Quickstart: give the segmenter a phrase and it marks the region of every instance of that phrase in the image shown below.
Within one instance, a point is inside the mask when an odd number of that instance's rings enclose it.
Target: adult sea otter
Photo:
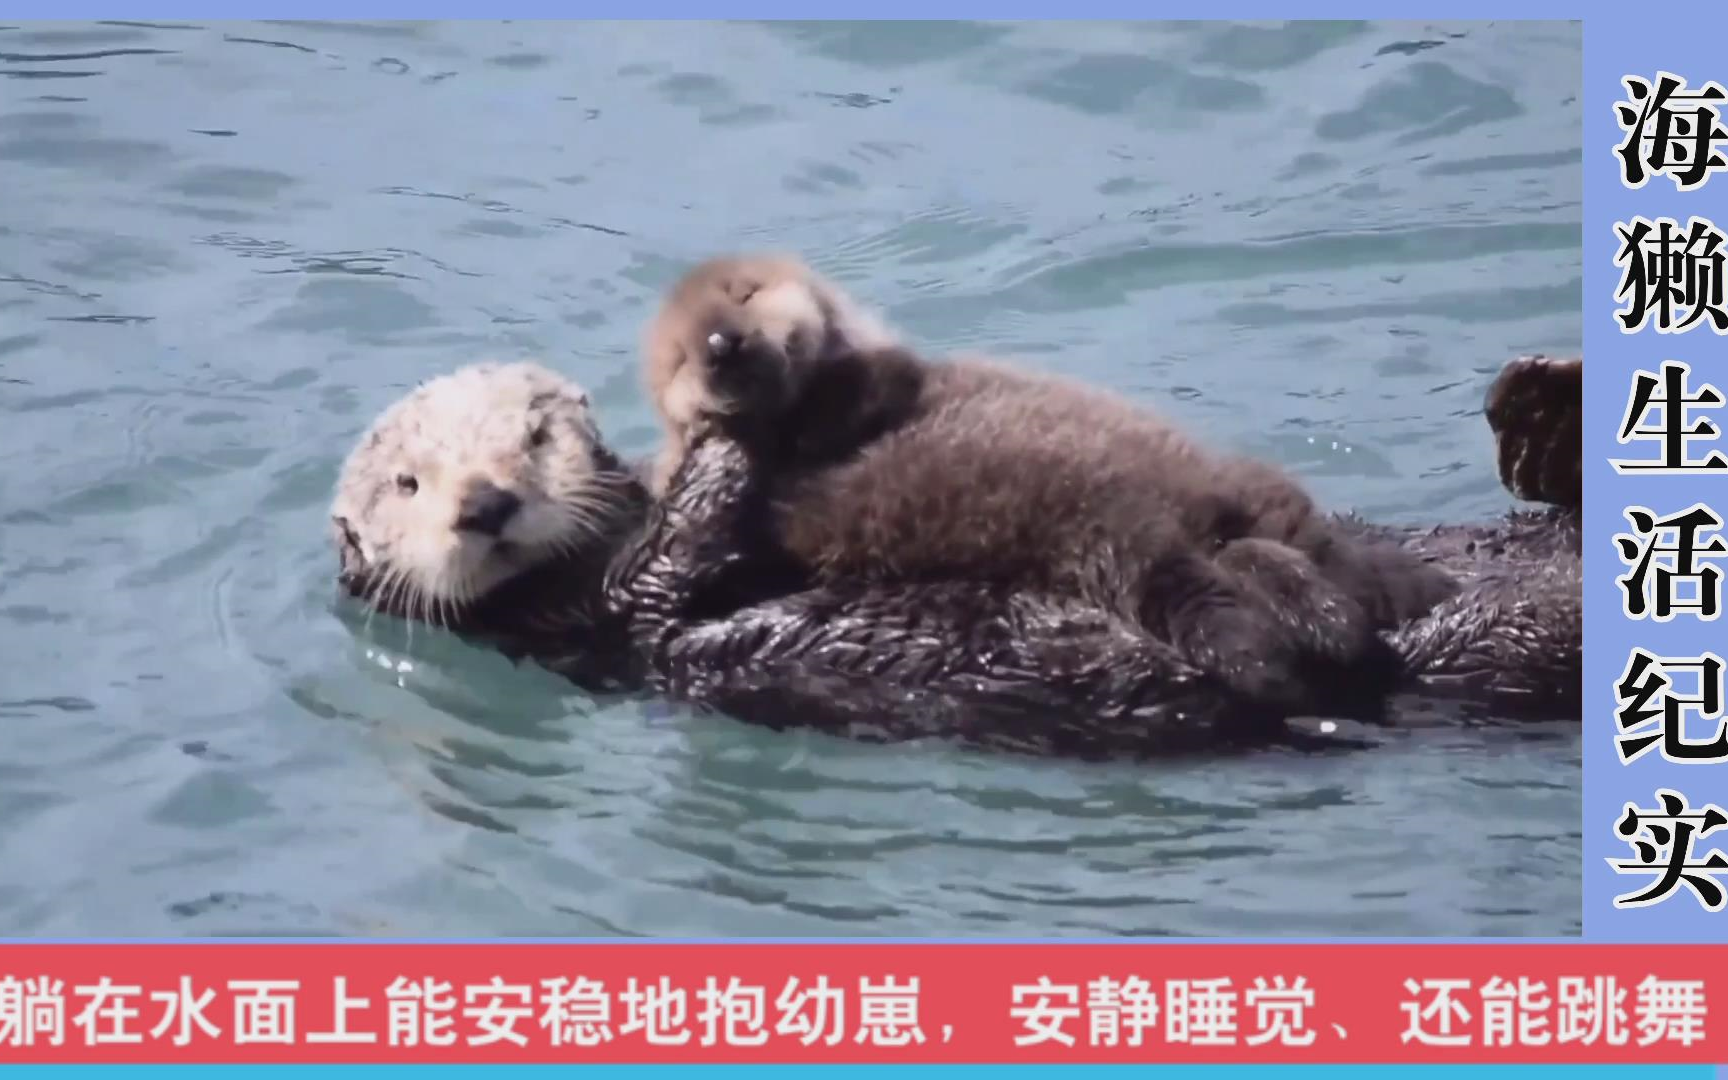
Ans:
[[[579,387],[535,364],[477,365],[431,380],[383,411],[344,464],[331,514],[343,588],[378,611],[440,624],[597,690],[650,690],[771,727],[811,726],[863,738],[950,737],[981,745],[1048,753],[1143,756],[1276,743],[1293,736],[1289,715],[1251,701],[1111,613],[1068,598],[954,582],[810,586],[793,575],[773,583],[754,570],[739,584],[741,549],[731,542],[751,518],[752,465],[739,443],[721,436],[695,439],[655,500],[638,472],[606,448]],[[1576,717],[1581,689],[1578,500],[1580,361],[1514,360],[1492,385],[1486,406],[1503,482],[1519,497],[1551,504],[1494,521],[1427,528],[1388,528],[1341,516],[1340,528],[1398,545],[1455,576],[1463,588],[1429,612],[1387,631],[1401,689],[1471,701],[1516,715]]]

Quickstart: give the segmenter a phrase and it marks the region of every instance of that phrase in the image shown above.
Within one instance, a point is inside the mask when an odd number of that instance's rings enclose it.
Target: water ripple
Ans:
[[[324,513],[341,456],[373,411],[426,375],[484,356],[542,358],[589,386],[609,439],[632,454],[656,439],[633,360],[642,318],[689,261],[735,247],[797,249],[936,350],[985,349],[1112,386],[1303,473],[1325,501],[1404,521],[1494,513],[1505,505],[1478,410],[1483,387],[1507,355],[1577,347],[1581,271],[1577,24],[1187,23],[109,23],[0,27],[0,73],[22,91],[0,106],[0,303],[9,327],[0,339],[0,611],[7,752],[0,768],[0,933],[30,935],[881,935],[1550,934],[1579,932],[1577,733],[1418,727],[1359,751],[1133,768],[982,756],[939,743],[886,747],[767,731],[658,702],[595,697],[424,628],[362,618],[334,595]]]

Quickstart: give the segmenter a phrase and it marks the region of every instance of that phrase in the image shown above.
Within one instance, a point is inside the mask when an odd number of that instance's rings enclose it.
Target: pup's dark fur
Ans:
[[[1394,547],[1353,540],[1334,526],[1294,480],[1269,464],[1207,452],[1164,419],[1108,393],[978,359],[928,363],[861,316],[850,299],[792,258],[729,258],[705,262],[676,286],[648,335],[648,383],[669,432],[663,468],[672,469],[693,425],[711,421],[750,447],[766,476],[778,545],[820,581],[980,580],[1092,601],[1164,638],[1239,691],[1287,708],[1319,680],[1384,677],[1393,668],[1375,631],[1414,617],[1457,590],[1449,576]]]

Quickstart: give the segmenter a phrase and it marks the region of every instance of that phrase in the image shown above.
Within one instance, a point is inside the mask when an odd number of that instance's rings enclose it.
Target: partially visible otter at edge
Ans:
[[[693,424],[709,421],[752,453],[769,516],[767,544],[821,585],[962,580],[1068,598],[1100,607],[1152,635],[1243,696],[1279,710],[1339,704],[1338,685],[1360,687],[1366,707],[1377,708],[1398,665],[1380,635],[1456,593],[1452,578],[1393,544],[1338,528],[1293,478],[1271,464],[1204,449],[1165,418],[1103,390],[973,357],[926,362],[830,282],[789,256],[734,256],[707,260],[678,281],[647,330],[644,352],[648,389],[667,430],[659,477],[673,466]]]
[[[580,387],[536,365],[488,363],[432,379],[380,413],[345,462],[330,515],[343,588],[378,612],[444,625],[471,640],[536,663],[594,691],[650,690],[772,728],[812,727],[875,741],[938,736],[996,749],[1089,756],[1147,756],[1278,744],[1295,736],[1280,714],[1249,704],[1114,617],[1074,603],[953,583],[804,590],[764,602],[704,613],[693,603],[731,556],[697,542],[724,521],[749,484],[750,463],[728,439],[709,439],[694,448],[655,504],[635,470],[604,447]],[[1577,716],[1579,683],[1577,363],[1531,358],[1509,365],[1490,391],[1488,413],[1499,442],[1502,479],[1521,497],[1560,503],[1552,511],[1516,513],[1497,523],[1388,531],[1343,518],[1345,526],[1388,537],[1444,567],[1467,586],[1458,596],[1386,636],[1404,663],[1404,688],[1489,707],[1496,715]]]

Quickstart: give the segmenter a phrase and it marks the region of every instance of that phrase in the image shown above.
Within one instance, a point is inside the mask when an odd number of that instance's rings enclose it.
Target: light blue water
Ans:
[[[1217,441],[1287,461],[1331,504],[1402,522],[1488,516],[1505,508],[1479,406],[1488,379],[1515,352],[1580,346],[1580,36],[1578,24],[279,24],[36,25],[0,29],[0,856],[0,934],[712,935],[1561,934],[1579,931],[1578,732],[1426,731],[1359,754],[1127,768],[1006,758],[937,747],[872,747],[585,699],[555,680],[422,631],[401,674],[336,613],[324,514],[337,463],[369,416],[416,380],[484,356],[540,356],[588,385],[613,444],[640,453],[655,440],[632,357],[646,310],[681,267],[710,253],[763,246],[798,250],[934,349],[980,348],[1077,374],[1170,410]]]

